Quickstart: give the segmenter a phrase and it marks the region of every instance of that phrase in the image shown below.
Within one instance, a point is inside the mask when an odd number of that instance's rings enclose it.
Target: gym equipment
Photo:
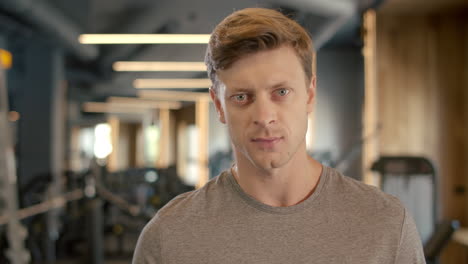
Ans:
[[[450,239],[455,230],[459,228],[458,220],[446,220],[437,225],[438,221],[438,203],[437,180],[436,171],[431,161],[423,157],[399,156],[384,156],[372,164],[371,170],[379,172],[381,176],[381,187],[383,191],[398,197],[409,211],[413,217],[423,242],[426,259],[427,263],[437,263],[437,257]]]
[[[428,264],[433,264],[437,263],[437,259],[443,249],[451,239],[456,230],[460,228],[460,223],[456,220],[450,220],[452,221],[447,220],[440,223],[435,229],[435,231],[427,242],[424,246],[424,253]]]
[[[6,84],[6,79],[4,69],[4,65],[0,62],[0,130],[2,134],[0,137],[0,203],[4,205],[0,205],[0,220],[7,219],[7,234],[9,245],[9,249],[5,252],[12,264],[24,264],[29,262],[30,258],[29,252],[25,248],[24,242],[27,235],[27,232],[20,222],[18,216],[18,199],[16,194],[17,186],[17,180],[15,159],[11,137],[11,133],[8,118],[9,107],[8,102],[8,94]],[[1,49],[0,52],[7,52]]]

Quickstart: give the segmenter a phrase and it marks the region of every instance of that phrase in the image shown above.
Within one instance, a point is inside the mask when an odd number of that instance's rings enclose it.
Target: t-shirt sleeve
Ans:
[[[140,235],[135,249],[133,257],[132,264],[157,264],[162,263],[161,250],[160,227],[159,229],[158,223],[154,221],[154,219],[148,223],[143,230]]]
[[[394,264],[422,264],[426,263],[423,251],[422,243],[414,221],[410,214],[409,214],[405,208],[404,215],[404,219],[402,227],[400,241],[396,258]]]

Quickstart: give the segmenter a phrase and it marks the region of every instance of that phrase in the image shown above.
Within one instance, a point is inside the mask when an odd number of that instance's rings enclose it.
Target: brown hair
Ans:
[[[286,44],[291,46],[295,51],[302,64],[308,82],[312,79],[314,71],[313,66],[314,54],[312,41],[305,29],[296,22],[277,11],[271,9],[261,8],[248,8],[234,12],[217,25],[211,35],[206,52],[205,61],[207,68],[208,75],[212,82],[214,90],[217,91],[219,84],[216,72],[228,68],[236,61],[242,57],[249,54],[260,51],[273,49]]]

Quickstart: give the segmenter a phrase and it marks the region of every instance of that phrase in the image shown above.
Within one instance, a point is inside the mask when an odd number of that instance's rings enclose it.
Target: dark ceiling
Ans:
[[[78,35],[85,33],[180,33],[185,34],[210,33],[216,24],[234,10],[252,6],[278,8],[283,12],[292,16],[310,32],[318,49],[328,45],[360,45],[359,38],[360,18],[362,11],[381,2],[377,0],[276,0],[272,1],[262,0],[258,1],[246,0],[229,1],[203,0],[193,1],[187,0],[43,0],[0,0],[0,29],[5,28],[25,34],[39,32],[59,45],[67,52],[67,72],[69,79],[89,82],[97,94],[114,95],[134,93],[131,82],[136,78],[194,78],[207,77],[204,72],[134,72],[118,73],[112,71],[112,63],[119,60],[136,61],[203,61],[206,46],[201,44],[155,45],[83,45],[78,42]]]

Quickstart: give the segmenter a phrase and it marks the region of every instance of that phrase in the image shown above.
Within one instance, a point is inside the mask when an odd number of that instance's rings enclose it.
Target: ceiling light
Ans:
[[[150,110],[161,109],[180,109],[182,105],[180,102],[159,102],[151,101],[143,102],[144,100],[141,100],[142,102],[134,101],[122,101],[112,102],[114,101],[106,102],[89,102],[83,103],[82,108],[84,112],[101,113],[145,113]]]
[[[113,64],[114,71],[174,71],[206,71],[206,65],[202,62],[162,62],[156,61],[152,62],[148,61],[149,62],[141,61],[118,61]]]
[[[210,34],[83,34],[79,36],[79,42],[83,44],[207,44],[210,38]]]
[[[101,102],[87,102],[82,104],[82,110],[83,112],[94,113],[139,113],[143,114],[148,110],[143,108],[139,108],[119,107],[111,106],[107,103]]]
[[[212,85],[210,79],[136,79],[133,83],[134,87],[140,89],[144,89],[173,88],[208,88]]]
[[[127,107],[142,108],[165,109],[179,109],[183,106],[180,102],[168,101],[164,101],[149,99],[145,99],[133,97],[110,97],[106,100],[108,104],[114,106],[120,106]]]
[[[138,97],[142,98],[151,99],[179,101],[192,101],[209,100],[210,96],[209,93],[205,92],[191,92],[173,91],[151,90],[142,90],[137,93]]]

